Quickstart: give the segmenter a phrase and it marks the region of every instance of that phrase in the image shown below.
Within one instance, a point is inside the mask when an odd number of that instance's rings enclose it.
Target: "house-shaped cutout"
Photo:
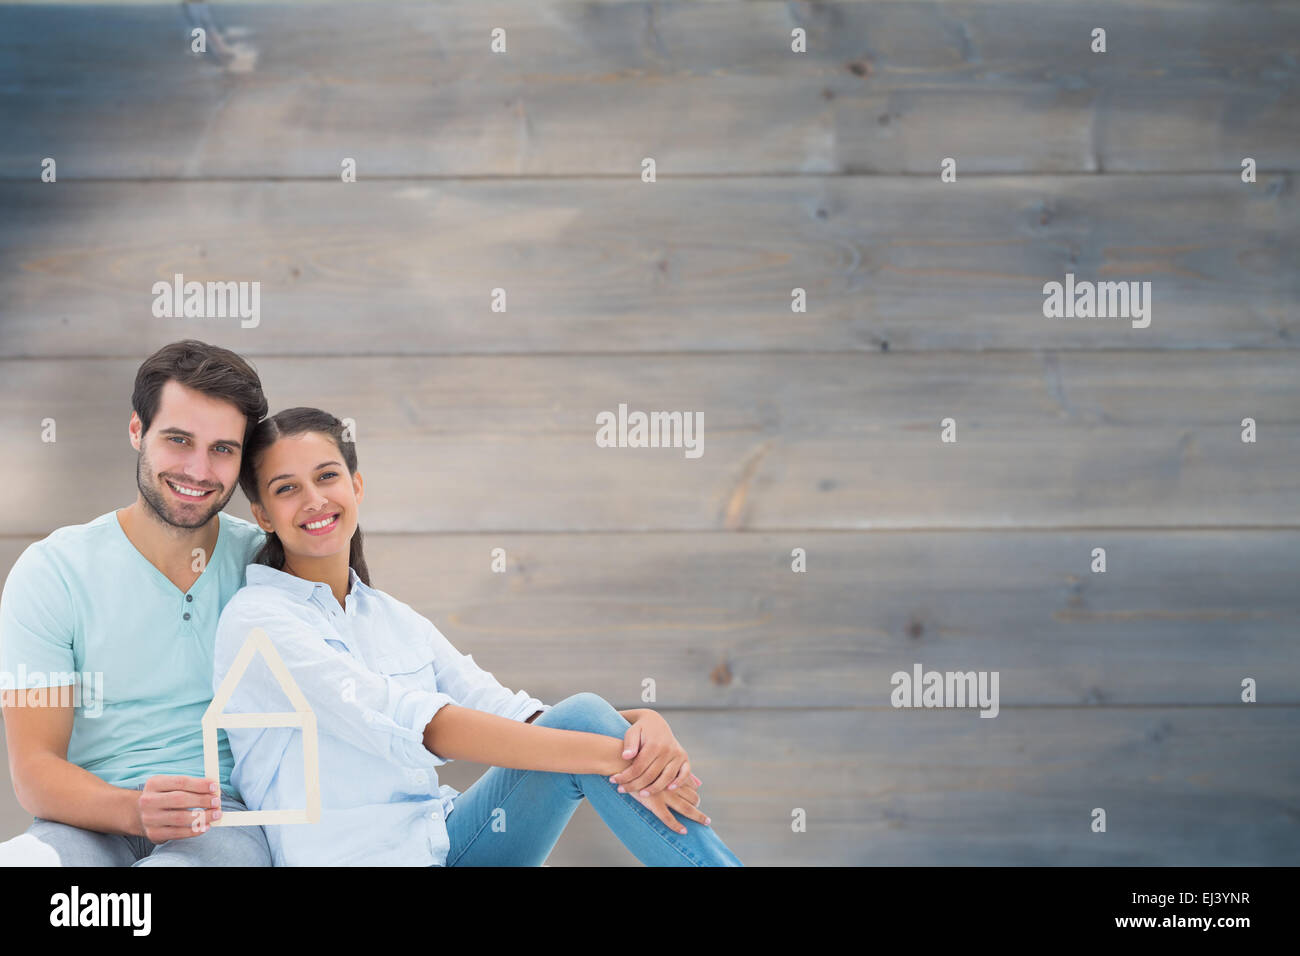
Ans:
[[[302,731],[305,787],[305,808],[298,810],[223,811],[222,816],[211,822],[210,826],[253,826],[319,822],[321,813],[316,717],[263,628],[254,628],[250,632],[202,718],[205,777],[220,781],[217,728],[300,727]],[[275,713],[224,714],[223,710],[245,673],[255,654],[261,655],[294,708],[293,712]]]

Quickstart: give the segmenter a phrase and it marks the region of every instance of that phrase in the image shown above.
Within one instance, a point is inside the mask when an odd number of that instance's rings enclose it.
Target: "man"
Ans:
[[[242,448],[268,408],[258,375],[244,360],[227,350],[189,339],[163,347],[138,368],[128,434],[137,453],[137,500],[85,524],[63,527],[29,546],[14,564],[0,597],[0,675],[6,677],[0,697],[14,789],[20,804],[37,819],[25,834],[0,845],[0,865],[272,865],[262,827],[209,827],[222,810],[246,810],[229,781],[234,762],[224,730],[218,733],[220,780],[204,780],[201,718],[211,700],[216,621],[265,538],[258,526],[220,512],[238,485]]]

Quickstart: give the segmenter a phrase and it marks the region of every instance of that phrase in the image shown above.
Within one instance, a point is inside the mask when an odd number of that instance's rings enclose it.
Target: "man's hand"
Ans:
[[[633,761],[631,766],[609,778],[611,783],[620,784],[620,792],[627,792],[638,796],[655,794],[665,790],[675,791],[693,782],[697,787],[701,782],[690,772],[689,757],[671,731],[665,718],[652,710],[644,710],[625,732],[623,758]]]
[[[705,825],[710,825],[710,819],[699,810],[700,797],[694,787],[688,782],[671,791],[663,790],[644,797],[634,794],[637,800],[653,812],[669,828],[681,834],[686,834],[686,828],[674,818],[672,811],[686,818],[692,819]]]
[[[184,839],[207,832],[211,821],[221,817],[219,787],[214,781],[184,776],[159,775],[148,779],[139,797],[137,812],[143,834],[156,845],[175,839]]]

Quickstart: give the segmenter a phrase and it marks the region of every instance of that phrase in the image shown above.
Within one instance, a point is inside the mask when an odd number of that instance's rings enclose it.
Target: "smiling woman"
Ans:
[[[267,533],[267,541],[255,562],[329,584],[341,605],[347,593],[347,569],[351,567],[363,583],[370,584],[369,570],[364,557],[363,536],[358,524],[358,507],[365,494],[354,443],[345,440],[343,422],[315,408],[290,408],[264,420],[249,437],[239,481],[258,523]],[[340,564],[340,542],[348,542],[346,564]],[[285,567],[290,553],[293,565]]]
[[[293,408],[264,420],[250,436],[239,481],[268,540],[247,570],[247,585],[230,600],[218,623],[213,684],[221,688],[250,630],[264,630],[316,718],[321,816],[312,826],[267,826],[267,837],[276,865],[538,865],[544,861],[581,801],[587,799],[619,840],[643,863],[662,866],[741,866],[702,813],[688,756],[662,717],[649,709],[619,712],[595,693],[579,692],[550,707],[525,692],[508,690],[468,655],[459,653],[429,620],[371,584],[358,523],[364,488],[354,443],[344,440],[343,422],[319,409]],[[227,727],[235,767],[231,779],[254,811],[300,807],[307,782],[294,726]],[[254,659],[229,691],[225,713],[268,714],[281,706],[281,685],[264,661]],[[464,794],[439,782],[436,768],[454,758],[491,765]]]

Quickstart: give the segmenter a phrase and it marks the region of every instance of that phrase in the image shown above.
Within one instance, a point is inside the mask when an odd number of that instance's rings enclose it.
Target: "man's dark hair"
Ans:
[[[242,440],[245,447],[253,429],[269,410],[258,375],[251,365],[232,351],[192,339],[167,344],[145,360],[138,369],[132,396],[132,408],[141,420],[143,431],[147,432],[158,409],[161,393],[166,382],[172,381],[235,405],[246,416],[246,428]]]

